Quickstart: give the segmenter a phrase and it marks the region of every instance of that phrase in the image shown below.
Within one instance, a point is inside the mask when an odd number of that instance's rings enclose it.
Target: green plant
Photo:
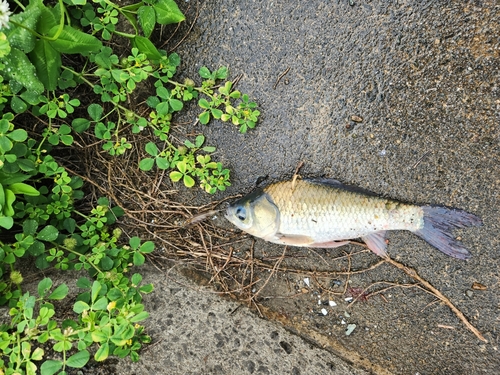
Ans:
[[[149,316],[141,304],[142,294],[152,292],[152,285],[139,285],[142,278],[139,273],[127,277],[131,265],[138,266],[144,264],[144,255],[153,251],[155,245],[149,241],[142,243],[138,237],[131,238],[127,246],[118,244],[121,231],[108,229],[123,212],[119,207],[110,207],[110,202],[104,198],[99,199],[95,208],[88,214],[81,213],[74,207],[74,200],[83,197],[81,187],[83,183],[80,178],[72,177],[49,155],[42,155],[41,150],[44,144],[50,145],[50,140],[54,134],[60,137],[66,135],[57,133],[59,129],[45,133],[39,144],[28,138],[25,130],[15,128],[11,122],[13,114],[5,114],[0,124],[3,139],[0,143],[0,158],[3,162],[0,172],[0,202],[2,206],[0,225],[7,230],[19,225],[9,242],[0,241],[0,304],[9,304],[11,323],[0,326],[1,344],[0,369],[4,369],[6,374],[22,371],[34,374],[38,366],[32,361],[43,360],[44,350],[36,346],[51,341],[53,350],[62,353],[62,360],[47,360],[41,366],[41,374],[52,374],[66,367],[81,367],[89,360],[88,348],[97,343],[99,348],[94,356],[95,360],[104,360],[108,355],[129,356],[136,361],[138,349],[149,340],[142,327],[136,324]],[[51,266],[64,270],[87,270],[95,280],[92,284],[88,279],[80,279],[76,284],[85,290],[78,295],[73,309],[79,317],[59,322],[51,318],[55,315],[55,308],[51,301],[65,298],[69,288],[63,284],[48,294],[52,281],[46,278],[39,283],[37,298],[22,290],[23,273],[18,266],[20,259],[28,256],[34,257],[36,265],[41,269]],[[22,181],[46,181],[50,178],[53,182],[50,188],[42,184],[38,189]]]
[[[0,374],[65,374],[69,367],[78,368],[85,365],[94,351],[94,360],[101,361],[112,355],[137,360],[140,347],[150,340],[139,323],[149,316],[142,303],[142,296],[154,290],[151,284],[142,284],[142,275],[131,271],[144,263],[146,255],[154,250],[154,243],[134,237],[124,241],[120,229],[113,227],[124,211],[106,198],[97,199],[90,211],[79,208],[79,202],[83,197],[83,179],[72,175],[54,156],[60,147],[75,147],[75,137],[97,140],[111,157],[118,157],[134,147],[130,137],[141,132],[150,138],[145,147],[146,156],[139,161],[140,170],[147,171],[156,168],[167,170],[172,181],[182,181],[187,188],[197,184],[210,194],[229,186],[229,170],[213,159],[214,147],[205,145],[205,137],[201,134],[179,144],[170,134],[173,115],[184,108],[184,103],[196,99],[203,110],[198,121],[205,125],[213,118],[233,122],[244,133],[255,126],[259,113],[249,96],[234,90],[231,80],[216,86],[229,75],[224,66],[211,73],[205,66],[199,71],[202,81],[199,87],[188,77],[181,83],[173,79],[181,60],[177,54],[158,50],[149,39],[157,26],[180,22],[185,18],[173,0],[143,0],[131,5],[122,6],[110,0],[59,0],[46,4],[41,0],[14,0],[12,12],[6,0],[0,1],[0,305],[9,305],[11,321],[0,326]],[[88,277],[78,279],[75,284],[80,290],[72,304],[75,315],[63,321],[58,316],[57,301],[69,298],[69,287],[63,284],[54,287],[49,277],[39,281],[36,294],[23,290],[24,273],[22,263],[24,258],[31,258],[39,269],[50,267],[66,271],[87,271]],[[148,117],[139,116],[129,99],[146,80],[154,84],[155,92],[146,102],[150,112]],[[124,37],[131,42],[130,52],[120,59],[109,41]],[[89,106],[80,94],[87,87],[95,96]],[[121,32],[120,20],[128,20],[134,33]],[[47,359],[46,348],[61,354],[58,358]]]

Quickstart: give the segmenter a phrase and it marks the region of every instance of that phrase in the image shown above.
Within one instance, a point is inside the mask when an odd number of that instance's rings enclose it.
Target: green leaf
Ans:
[[[133,264],[136,266],[141,266],[145,261],[145,257],[139,252],[134,252],[133,259]]]
[[[164,170],[168,169],[170,166],[170,165],[169,161],[165,158],[159,157],[160,158],[156,158],[156,163],[158,168]]]
[[[151,142],[148,142],[145,147],[146,152],[150,155],[153,156],[157,156],[158,154],[158,148],[155,143]]]
[[[32,105],[36,105],[40,103],[40,98],[39,94],[32,92],[29,91],[25,91],[21,93],[20,96],[23,100]]]
[[[153,290],[154,289],[152,284],[146,284],[148,285],[144,285],[139,288],[140,292],[145,293],[151,293]]]
[[[27,249],[28,253],[34,256],[38,256],[44,253],[45,251],[45,244],[39,241],[36,241]]]
[[[34,171],[36,167],[34,161],[27,159],[18,159],[17,162],[18,167],[23,171],[27,172]]]
[[[90,306],[86,303],[82,301],[78,301],[74,304],[73,311],[76,312],[78,314],[82,313],[83,311],[91,309],[90,308]]]
[[[131,238],[130,237],[129,244],[132,249],[138,249],[141,243],[141,241],[139,237],[135,236]]]
[[[199,73],[200,76],[205,79],[209,79],[213,76],[212,75],[210,71],[207,67],[204,66],[200,68]]]
[[[184,175],[183,182],[186,187],[190,188],[194,186],[195,185],[195,181],[194,180],[191,176],[188,175]]]
[[[220,67],[215,73],[215,78],[216,80],[221,79],[226,79],[228,75],[228,68],[226,67]]]
[[[103,111],[103,107],[101,105],[94,103],[92,105],[91,103],[87,109],[87,111],[92,119],[95,121],[97,121],[101,120],[102,115]]]
[[[30,219],[28,219],[23,222],[23,233],[26,235],[35,235],[36,231],[38,227],[38,223],[36,220]]]
[[[73,137],[70,135],[62,135],[60,138],[61,142],[65,145],[68,146],[72,144],[73,142]]]
[[[71,356],[66,360],[66,365],[70,367],[77,368],[81,368],[86,365],[90,357],[89,351],[85,350],[81,350],[83,351],[78,352]]]
[[[0,139],[0,151],[4,151],[1,153],[3,153],[7,152],[11,150],[13,146],[13,144],[8,137],[4,136],[1,136]]]
[[[201,108],[205,109],[209,109],[211,108],[210,103],[205,99],[203,98],[199,100],[198,104]]]
[[[92,309],[95,310],[105,310],[107,307],[108,303],[108,299],[105,297],[101,297],[100,299],[95,302],[92,306]]]
[[[62,367],[63,365],[62,361],[56,360],[46,360],[41,366],[41,374],[44,375],[52,375],[59,371]]]
[[[112,301],[115,301],[122,297],[124,297],[123,296],[122,292],[118,289],[116,288],[112,288],[107,294],[108,299]]]
[[[101,346],[97,351],[94,356],[94,359],[97,361],[103,361],[108,357],[109,353],[109,344],[106,342],[101,345]]]
[[[104,256],[101,260],[99,264],[100,268],[104,271],[107,271],[112,269],[114,264],[113,260],[109,257],[108,256]]]
[[[79,133],[82,133],[87,130],[90,126],[90,122],[88,119],[82,118],[77,118],[72,121],[72,126],[75,131]]]
[[[11,140],[18,142],[23,142],[27,139],[28,135],[25,129],[15,129],[7,135]]]
[[[154,29],[156,22],[156,14],[154,9],[150,6],[142,6],[137,10],[137,15],[139,23],[144,33],[144,36],[148,38],[150,37]]]
[[[199,116],[199,120],[201,124],[206,125],[210,120],[210,112],[206,111],[203,111]]]
[[[44,352],[45,351],[41,348],[36,348],[33,352],[30,359],[38,361],[42,360]],[[35,373],[34,371],[33,374]],[[35,368],[36,370],[36,367]]]
[[[35,66],[30,61],[25,53],[16,48],[12,48],[10,53],[7,58],[2,61],[4,66],[2,71],[4,78],[15,81],[19,83],[30,91],[35,92],[39,94],[43,92],[44,86],[35,73]]]
[[[22,182],[18,182],[20,183],[14,183],[8,186],[9,189],[15,194],[23,194],[29,196],[39,196],[40,192],[32,186]]]
[[[2,32],[0,32],[0,59],[3,58],[9,54],[11,50],[11,47],[6,35]]]
[[[91,335],[93,341],[96,342],[100,342],[107,341],[109,336],[106,332],[95,330],[97,331],[92,332]]]
[[[60,75],[62,62],[61,59],[61,54],[52,47],[49,42],[43,39],[40,39],[36,41],[34,50],[30,54],[31,62],[32,60],[38,76],[45,87],[45,89],[51,91],[56,89]]]
[[[146,101],[147,104],[152,108],[156,108],[156,107],[160,102],[159,98],[155,96],[150,96]]]
[[[66,284],[61,284],[49,295],[48,299],[59,300],[64,299],[68,293],[69,289]]]
[[[151,41],[147,38],[140,36],[136,36],[133,40],[132,38],[132,43],[133,47],[137,48],[140,52],[144,53],[149,58],[147,59],[155,60],[159,60],[163,57],[162,56],[158,50]]]
[[[38,7],[40,7],[42,13],[38,23],[36,29],[39,33],[43,35],[47,35],[51,28],[57,25],[59,25],[61,13],[61,9],[58,3],[53,8],[49,8],[43,5],[42,6],[38,5],[38,4],[43,2],[33,1],[33,3],[37,3]]]
[[[23,100],[16,96],[13,96],[10,104],[12,110],[16,113],[22,113],[26,111],[28,107],[27,106],[27,105]]]
[[[183,175],[186,172],[187,166],[185,159],[180,161],[177,164],[177,168]]]
[[[91,288],[91,284],[89,279],[85,277],[81,277],[83,278],[78,279],[76,285],[78,286],[76,287],[88,289]]]
[[[169,103],[167,102],[160,102],[155,108],[159,115],[165,115],[169,113]]]
[[[173,182],[178,182],[183,176],[184,175],[180,172],[176,171],[172,171],[170,174],[170,177]]]
[[[156,14],[156,21],[160,24],[166,25],[174,23],[178,23],[186,19],[185,17],[179,9],[177,5],[174,0],[160,0],[153,4]]]
[[[96,280],[95,280],[92,285],[91,290],[91,299],[92,303],[96,300],[102,287],[102,285]]]
[[[140,284],[142,280],[142,275],[138,273],[134,273],[136,274],[132,275],[131,280],[132,284],[136,286]]]
[[[211,111],[212,114],[215,119],[220,119],[223,114],[224,113],[220,110],[216,108],[213,108]]]
[[[39,18],[41,14],[40,6],[33,1],[24,11],[11,16],[10,20],[14,21],[24,26],[25,28],[14,26],[6,30],[6,34],[10,43],[11,47],[17,48],[21,50],[25,53],[29,53],[33,50],[36,38],[36,37],[30,30],[35,30]]]
[[[171,107],[174,111],[178,111],[182,110],[183,106],[183,102],[179,100],[175,99],[171,99],[170,98],[169,103]]]
[[[57,238],[59,233],[57,229],[53,226],[52,225],[48,225],[42,229],[38,234],[36,238],[43,241],[53,241]]]
[[[67,54],[78,54],[87,55],[91,52],[97,52],[101,49],[102,45],[101,41],[95,37],[91,35],[67,25],[65,25],[59,37],[54,41],[49,42],[56,51]],[[55,35],[59,27],[60,26],[55,26],[49,31],[49,35]]]
[[[155,159],[151,158],[143,158],[139,163],[139,168],[144,171],[149,171],[153,168]]]
[[[73,233],[75,231],[76,227],[76,220],[72,218],[66,218],[63,222],[63,226],[69,233]]]
[[[204,135],[199,135],[196,137],[195,144],[196,142],[196,147],[198,148],[202,146],[205,141],[205,139]]]
[[[52,286],[52,280],[49,278],[45,278],[41,280],[38,285],[38,293],[41,298],[43,298],[48,291]]]
[[[154,242],[150,241],[145,241],[140,247],[140,251],[144,253],[149,253],[153,252],[154,248],[155,247]]]
[[[192,141],[186,140],[185,139],[184,145],[189,148],[196,148],[196,145],[191,142]]]
[[[149,317],[149,313],[145,311],[143,311],[136,315],[131,318],[130,317],[130,322],[134,323],[137,322],[147,319]]]

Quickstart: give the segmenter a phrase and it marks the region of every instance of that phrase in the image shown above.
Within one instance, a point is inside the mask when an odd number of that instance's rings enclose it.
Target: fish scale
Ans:
[[[290,181],[278,182],[265,188],[264,192],[269,194],[280,213],[280,223],[279,232],[283,234],[296,234],[310,236],[319,242],[361,237],[377,231],[405,229],[414,231],[419,229],[423,224],[423,214],[421,208],[374,196],[367,197],[360,194],[305,180],[299,180],[294,183]]]

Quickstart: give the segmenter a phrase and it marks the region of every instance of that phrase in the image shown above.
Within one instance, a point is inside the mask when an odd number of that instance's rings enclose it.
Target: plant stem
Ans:
[[[24,11],[25,10],[25,6],[21,3],[20,2],[19,0],[14,0],[14,1],[17,5],[18,6]]]

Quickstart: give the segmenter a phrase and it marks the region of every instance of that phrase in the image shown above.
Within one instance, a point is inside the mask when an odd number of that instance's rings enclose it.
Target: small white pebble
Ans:
[[[349,316],[351,315],[347,312],[344,312],[344,316],[347,318],[351,317]]]
[[[383,151],[382,149],[379,153],[380,156],[385,156],[386,154],[386,150],[384,149]]]
[[[303,280],[304,284],[308,287],[310,287],[310,279],[308,278],[304,278]]]
[[[322,310],[321,308],[321,312],[325,317],[328,313],[328,312],[324,307]]]
[[[331,300],[330,299],[329,304],[332,308],[333,307],[337,306],[336,302]]]
[[[353,299],[353,297],[346,297],[345,300],[347,302],[351,302]]]
[[[345,325],[346,323],[342,318],[341,323],[341,324]]]
[[[353,332],[356,327],[356,324],[351,324],[347,325],[346,333],[345,331],[346,336],[348,336]]]
[[[320,299],[318,299],[318,305],[321,305],[322,303]]]

